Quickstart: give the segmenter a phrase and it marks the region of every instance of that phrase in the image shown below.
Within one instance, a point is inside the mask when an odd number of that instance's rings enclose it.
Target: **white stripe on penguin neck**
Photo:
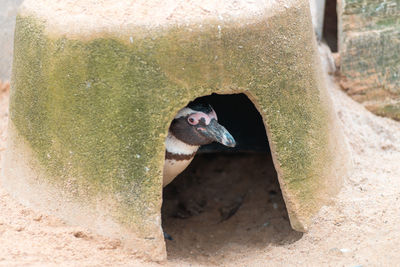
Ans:
[[[176,138],[169,130],[165,143],[167,151],[174,154],[179,154],[188,155],[192,154],[198,150],[199,146],[191,145],[185,143]]]

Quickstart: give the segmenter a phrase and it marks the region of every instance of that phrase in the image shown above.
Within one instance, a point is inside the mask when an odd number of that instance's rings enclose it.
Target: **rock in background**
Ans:
[[[365,107],[376,114],[389,117],[400,121],[400,7],[400,1],[348,0],[343,0],[338,4],[339,34],[339,49],[341,60],[341,72],[342,76],[341,83],[342,87],[356,100],[364,104]]]

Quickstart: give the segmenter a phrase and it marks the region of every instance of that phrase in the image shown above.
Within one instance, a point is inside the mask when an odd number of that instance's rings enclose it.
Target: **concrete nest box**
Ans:
[[[187,2],[163,1],[154,6],[154,2],[140,1],[106,1],[96,4],[92,1],[76,1],[26,0],[21,8],[17,17],[10,114],[8,147],[3,164],[2,184],[17,198],[27,205],[62,218],[72,224],[82,225],[100,234],[121,239],[126,246],[155,260],[163,260],[166,256],[160,213],[162,201],[162,174],[165,152],[165,140],[171,120],[180,109],[196,98],[213,94],[245,94],[252,102],[261,116],[266,130],[274,162],[292,226],[295,230],[306,231],[314,214],[336,194],[346,173],[349,159],[343,137],[329,99],[321,73],[307,0],[263,1],[207,1]]]

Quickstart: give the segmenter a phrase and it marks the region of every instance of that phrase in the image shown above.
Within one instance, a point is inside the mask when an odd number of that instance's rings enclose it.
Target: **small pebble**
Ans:
[[[35,217],[32,219],[35,221],[41,221],[43,217],[42,215],[39,215]]]
[[[16,229],[17,232],[20,232],[24,230],[25,228],[22,226],[18,226]]]
[[[341,248],[340,250],[342,253],[346,253],[350,252],[350,249],[345,248]]]
[[[79,238],[87,238],[88,237],[85,233],[81,231],[78,231],[73,233],[74,237]]]

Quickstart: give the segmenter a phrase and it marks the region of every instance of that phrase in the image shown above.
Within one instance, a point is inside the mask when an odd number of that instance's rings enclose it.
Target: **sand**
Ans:
[[[186,209],[177,210],[175,203],[179,202],[172,192],[182,192],[179,187],[166,192],[163,227],[174,237],[173,241],[167,240],[168,262],[162,263],[146,262],[137,258],[121,246],[119,241],[105,238],[92,233],[85,228],[67,225],[57,218],[36,212],[19,204],[0,186],[0,266],[290,266],[395,266],[400,264],[400,123],[389,119],[375,116],[340,90],[334,77],[329,76],[328,87],[338,116],[342,124],[354,160],[354,171],[345,183],[333,206],[324,206],[314,219],[309,232],[304,234],[293,231],[290,227],[285,207],[279,189],[273,167],[268,160],[268,155],[258,154],[241,154],[233,157],[223,154],[212,157],[206,155],[198,157],[180,179],[186,179],[184,183],[193,193],[181,195]],[[6,87],[0,94],[0,149],[2,158],[6,143],[9,93]],[[208,163],[210,169],[195,168]],[[193,191],[194,186],[203,186],[203,190]],[[227,185],[224,179],[235,181]],[[218,185],[219,181],[228,186]],[[219,176],[217,180],[210,179]]]

